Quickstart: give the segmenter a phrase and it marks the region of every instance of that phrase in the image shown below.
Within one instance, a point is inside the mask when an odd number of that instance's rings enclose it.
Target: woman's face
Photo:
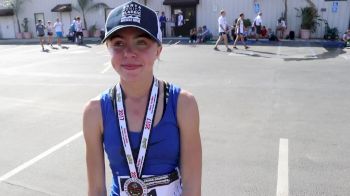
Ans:
[[[153,75],[153,65],[156,59],[158,59],[160,54],[163,48],[156,43],[148,34],[136,28],[132,27],[128,27],[120,30],[113,34],[111,38],[107,42],[107,47],[111,55],[111,63],[113,67],[117,72],[123,80],[133,81],[148,77]]]

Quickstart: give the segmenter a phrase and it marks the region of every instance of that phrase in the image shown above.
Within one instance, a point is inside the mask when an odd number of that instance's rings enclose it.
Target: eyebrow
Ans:
[[[143,38],[142,37],[146,38],[151,39],[153,40],[151,36],[149,34],[145,33],[142,33],[138,35],[133,38],[141,38],[139,37]],[[110,39],[113,40],[111,39],[118,38],[124,38],[124,37],[117,33],[113,35],[112,35]]]

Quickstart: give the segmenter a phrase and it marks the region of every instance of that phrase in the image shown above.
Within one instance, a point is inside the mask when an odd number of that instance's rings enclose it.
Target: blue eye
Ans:
[[[141,39],[143,38],[135,40],[135,46],[140,49],[144,49],[148,47],[149,46],[149,42],[145,39]]]
[[[125,43],[121,41],[118,41],[114,42],[112,46],[114,47],[121,48],[119,47],[124,47],[125,45]]]

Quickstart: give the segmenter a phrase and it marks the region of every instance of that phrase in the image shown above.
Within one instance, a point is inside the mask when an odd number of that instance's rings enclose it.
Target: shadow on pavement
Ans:
[[[305,56],[305,58],[282,58],[286,61],[307,61],[321,59],[326,59],[335,58],[342,54],[343,54],[347,53],[343,50],[345,49],[333,48],[325,48],[327,51],[323,53],[311,56]]]

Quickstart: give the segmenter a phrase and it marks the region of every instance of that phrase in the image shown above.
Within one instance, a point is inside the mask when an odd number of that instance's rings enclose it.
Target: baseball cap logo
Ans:
[[[134,3],[131,3],[124,6],[122,12],[121,22],[135,22],[140,23],[141,15],[141,6]]]

